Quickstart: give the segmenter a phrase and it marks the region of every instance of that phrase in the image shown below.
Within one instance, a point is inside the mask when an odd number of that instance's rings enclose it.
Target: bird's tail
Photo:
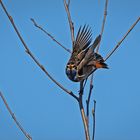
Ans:
[[[96,68],[107,68],[108,70],[108,66],[104,61],[104,60],[102,56],[96,53],[94,54],[95,58],[95,64]]]
[[[108,65],[107,64],[103,62],[97,62],[99,61],[95,62],[96,69],[97,68],[104,68],[108,69]]]

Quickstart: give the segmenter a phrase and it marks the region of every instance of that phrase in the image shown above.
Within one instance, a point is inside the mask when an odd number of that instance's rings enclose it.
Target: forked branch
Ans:
[[[74,95],[72,91],[70,91],[63,86],[52,77],[47,71],[44,67],[44,66],[39,63],[39,62],[35,57],[26,44],[21,35],[18,29],[15,24],[13,19],[9,14],[7,11],[7,10],[2,2],[1,3],[2,7],[7,16],[11,23],[15,31],[23,45],[25,49],[25,50],[27,53],[41,69],[54,83],[64,91],[73,97],[77,100],[78,100],[78,98],[75,94]]]
[[[34,26],[41,30],[42,31],[48,36],[55,42],[65,50],[70,53],[71,53],[71,50],[70,50],[63,45],[59,42],[48,32],[39,25],[37,23],[32,17],[31,20],[33,22]]]
[[[140,20],[140,17],[138,17],[138,18],[134,23],[123,37],[114,48],[106,57],[104,60],[106,61],[109,57],[110,59],[110,57],[116,50],[121,44],[132,30]]]
[[[75,41],[74,34],[74,27],[71,17],[69,9],[70,1],[71,0],[68,0],[68,5],[66,1],[67,0],[64,0],[64,2],[65,10],[66,10],[69,23],[71,35],[72,44],[73,46]]]
[[[12,118],[16,124],[17,126],[28,139],[28,140],[32,140],[32,138],[24,129],[17,119],[15,115],[11,110],[6,100],[1,91],[0,92],[0,96],[2,99],[4,103],[4,104],[6,107]]]

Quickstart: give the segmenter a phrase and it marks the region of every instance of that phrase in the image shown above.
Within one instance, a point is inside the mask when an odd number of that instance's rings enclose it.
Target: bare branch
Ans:
[[[71,35],[72,43],[73,46],[75,41],[74,34],[74,27],[73,22],[72,22],[70,13],[69,8],[70,0],[69,0],[67,5],[66,0],[64,0],[64,2],[65,10],[66,10],[69,23]]]
[[[106,57],[104,60],[106,61],[116,50],[121,44],[128,35],[136,25],[140,20],[140,16],[134,23],[123,37],[114,48]]]
[[[104,16],[102,24],[101,33],[100,32],[101,38],[102,40],[102,37],[104,30],[106,20],[107,12],[108,0],[106,0],[105,5],[104,12]],[[97,54],[98,52],[100,47],[101,39],[97,47],[96,52]]]
[[[12,118],[16,124],[17,126],[21,131],[28,139],[28,140],[32,140],[32,138],[24,129],[17,119],[15,115],[11,110],[8,104],[1,91],[0,92],[0,96],[2,99],[6,107]]]
[[[9,19],[15,31],[23,45],[25,49],[25,50],[27,53],[34,61],[41,69],[54,83],[64,91],[73,97],[77,100],[78,100],[78,97],[74,94],[73,93],[73,92],[68,90],[64,87],[51,76],[43,66],[43,64],[42,66],[39,62],[31,52],[23,39],[20,33],[15,24],[13,19],[9,14],[6,9],[3,3],[1,2],[2,7],[4,11]]]
[[[84,126],[85,133],[86,139],[86,140],[90,140],[90,137],[88,125],[85,113],[83,105],[83,101],[82,97],[83,99],[83,94],[84,90],[83,87],[84,89],[83,84],[84,81],[82,81],[81,83],[80,81],[80,86],[79,99],[79,106],[82,118]]]
[[[90,100],[92,92],[93,86],[93,73],[91,76],[90,84],[88,97],[86,101],[87,113],[86,111],[87,118],[87,122],[89,127],[89,108]]]
[[[53,36],[40,26],[39,26],[33,18],[31,18],[32,23],[33,21],[34,26],[41,30],[42,31],[48,36],[55,42],[65,50],[70,53],[71,53],[71,50],[68,49],[55,39]]]
[[[92,140],[94,140],[95,134],[95,117],[96,105],[96,101],[94,99],[94,107],[92,111],[93,123],[93,133]]]

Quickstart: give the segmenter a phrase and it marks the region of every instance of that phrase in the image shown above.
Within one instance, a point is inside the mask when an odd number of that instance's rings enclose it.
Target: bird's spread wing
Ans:
[[[94,59],[95,55],[94,51],[96,47],[99,43],[101,39],[101,38],[100,34],[99,36],[97,36],[95,40],[86,53],[79,65],[78,68],[80,70],[86,65],[90,62],[92,62]]]
[[[92,35],[91,28],[89,28],[89,26],[84,25],[83,29],[81,26],[79,29],[77,34],[75,44],[74,42],[73,50],[79,53],[80,52],[83,50],[84,50],[88,47],[89,47],[90,44],[92,40]]]

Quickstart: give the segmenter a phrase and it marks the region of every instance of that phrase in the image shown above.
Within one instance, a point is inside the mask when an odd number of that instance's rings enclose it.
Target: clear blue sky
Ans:
[[[34,140],[84,140],[84,131],[78,105],[74,99],[67,95],[51,81],[46,76],[24,51],[23,47],[1,7],[0,5],[0,89],[4,94],[12,110],[25,129],[30,133]],[[94,87],[92,99],[97,100],[96,117],[96,133],[95,140],[140,140],[140,73],[139,75],[140,69],[140,22],[129,35],[112,57],[107,62],[109,66],[109,70],[100,70],[96,71],[94,79]],[[2,0],[13,18],[28,46],[38,59],[55,78],[67,88],[77,93],[78,89],[78,84],[70,81],[65,74],[65,66],[69,57],[69,54],[31,24],[30,18],[33,18],[57,39],[68,48],[71,49],[71,41],[69,27],[66,14],[63,3],[63,0],[26,0],[22,1],[12,0]],[[134,21],[140,16],[140,0],[116,0],[112,1],[110,0],[109,3],[108,14],[103,39],[101,45],[100,52],[103,57],[113,48],[126,32]],[[78,1],[71,0],[70,10],[75,27],[75,33],[76,33],[80,25],[88,24],[92,27],[93,33],[93,38],[95,38],[100,32],[103,15],[103,12],[105,0],[86,0]],[[0,140],[26,140],[25,136],[21,133],[10,116],[1,99],[0,100]],[[91,109],[93,104],[91,103]]]

